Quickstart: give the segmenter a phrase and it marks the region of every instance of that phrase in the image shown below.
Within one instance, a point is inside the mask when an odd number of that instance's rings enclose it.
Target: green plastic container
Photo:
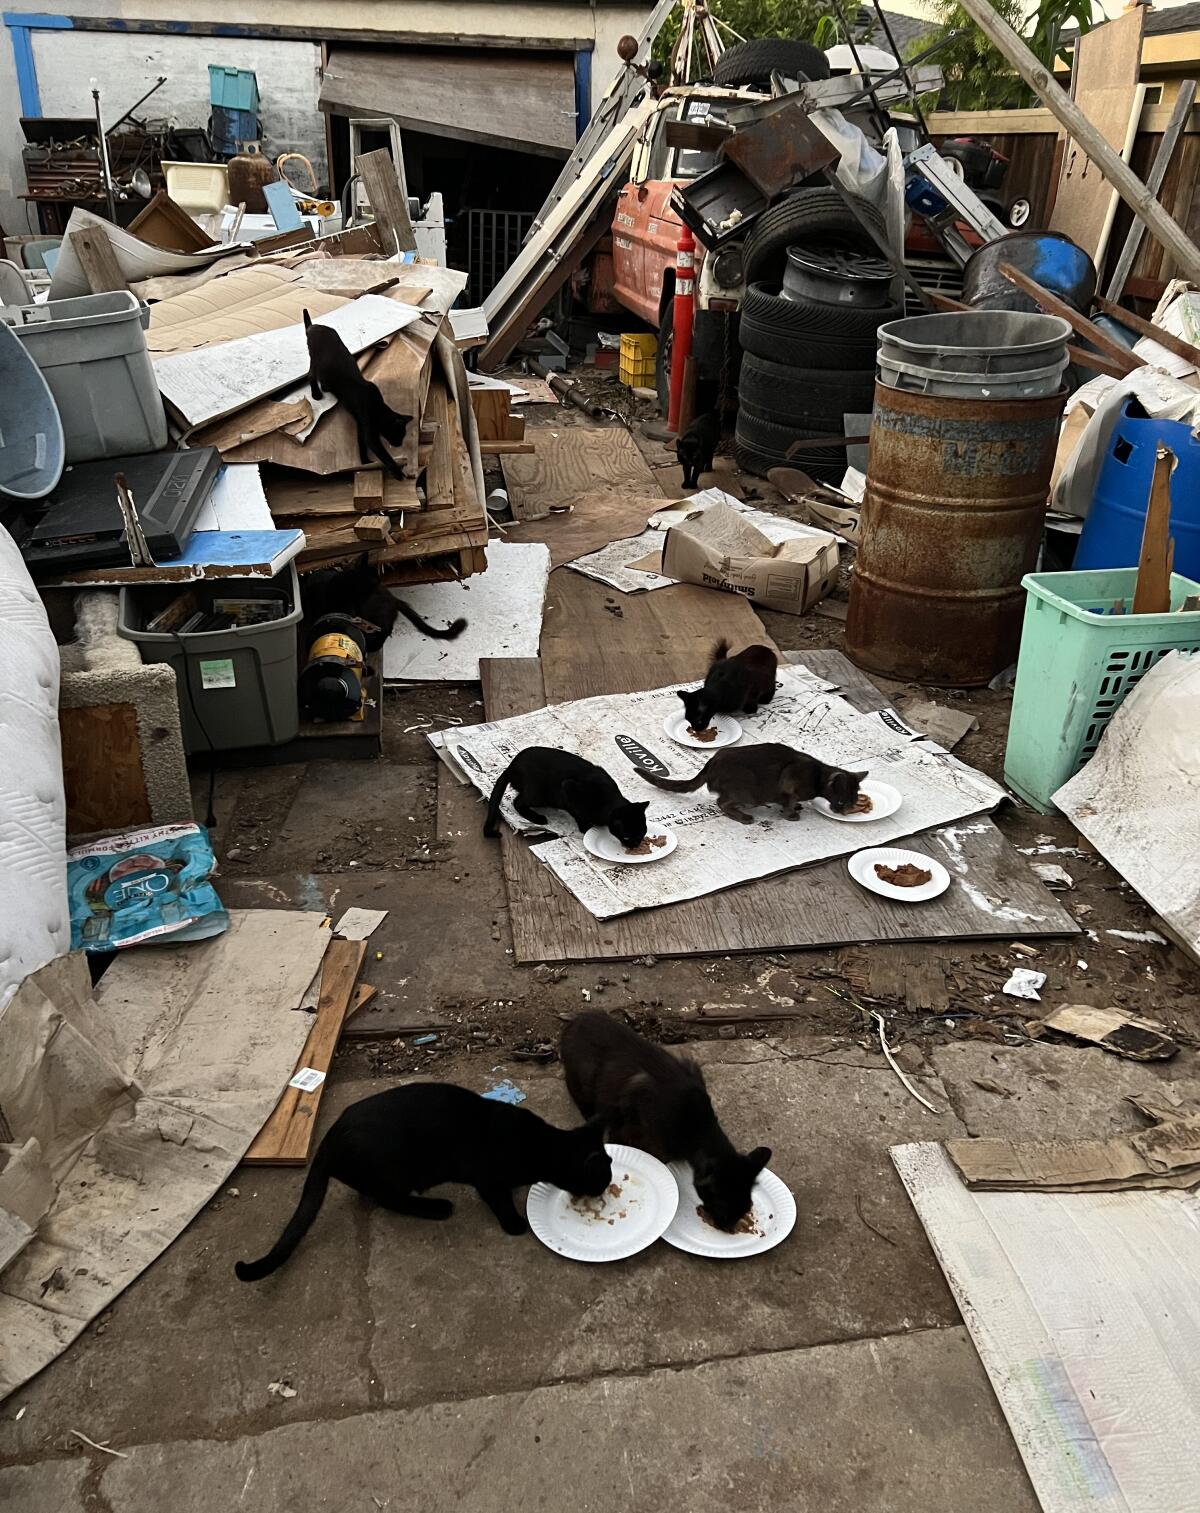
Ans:
[[[257,114],[260,101],[255,71],[210,64],[208,68],[210,79],[210,102],[212,106]]]
[[[1200,611],[1178,612],[1187,597],[1200,593],[1200,584],[1178,574],[1171,577],[1172,614],[1113,614],[1115,604],[1132,605],[1137,569],[1028,574],[1022,580],[1027,596],[1004,770],[1006,784],[1043,814],[1053,810],[1052,795],[1091,758],[1113,713],[1149,669],[1170,650],[1200,652]]]

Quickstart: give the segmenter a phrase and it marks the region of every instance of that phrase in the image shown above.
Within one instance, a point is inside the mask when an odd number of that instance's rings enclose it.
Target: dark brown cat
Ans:
[[[676,792],[691,792],[707,785],[716,796],[719,809],[728,817],[746,824],[754,823],[752,815],[745,810],[771,804],[781,805],[784,819],[799,820],[801,803],[823,796],[839,814],[851,808],[858,797],[859,783],[867,774],[852,772],[822,763],[813,757],[781,743],[764,743],[742,747],[732,747],[715,753],[695,777],[687,780],[665,779],[643,771],[642,778],[660,788]]]
[[[402,446],[411,417],[399,414],[388,405],[378,387],[360,372],[356,361],[339,334],[331,327],[314,324],[306,308],[303,316],[310,361],[309,379],[313,399],[322,399],[324,389],[346,408],[356,424],[361,464],[367,465],[373,452],[393,478],[402,479],[405,475],[403,469],[385,445]]]
[[[696,690],[679,691],[678,696],[684,704],[689,726],[695,731],[707,730],[715,713],[756,713],[760,704],[769,703],[775,694],[777,659],[771,648],[759,645],[747,647],[732,657],[728,656],[729,642],[723,638],[714,647],[711,664],[702,687]]]
[[[708,1213],[720,1227],[731,1231],[751,1208],[753,1184],[772,1154],[761,1146],[745,1155],[738,1152],[725,1134],[713,1109],[700,1067],[694,1061],[652,1044],[632,1029],[600,1011],[587,1011],[572,1018],[563,1030],[560,1052],[568,1088],[583,1117],[602,1119],[608,1141],[635,1146],[665,1161],[689,1161],[697,1191]]]

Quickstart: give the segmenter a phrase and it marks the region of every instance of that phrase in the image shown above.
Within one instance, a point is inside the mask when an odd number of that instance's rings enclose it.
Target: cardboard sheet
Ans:
[[[1200,728],[1200,657],[1171,651],[1149,670],[1115,713],[1093,758],[1053,796],[1056,804],[1111,866],[1156,910],[1171,933],[1194,960],[1200,960],[1200,765],[1197,761],[1197,732]]]
[[[93,994],[83,954],[58,959],[28,979],[0,1016],[0,1103],[25,1163],[20,1191],[0,1173],[0,1243],[11,1251],[22,1224],[28,1233],[0,1278],[0,1399],[55,1359],[180,1232],[228,1177],[279,1098],[312,1023],[296,1010],[331,938],[320,914],[281,910],[232,911],[229,932],[195,945],[138,948],[118,956]]]
[[[891,1153],[974,1340],[1045,1513],[1177,1513],[1200,1506],[1200,1336],[1198,1234],[1200,1230],[1200,1197],[1193,1193],[1143,1192],[1069,1194],[968,1191],[939,1144],[895,1146]]]
[[[155,247],[98,215],[77,206],[72,209],[51,280],[50,298],[55,300],[88,295],[91,289],[70,239],[70,233],[91,227],[100,227],[108,236],[120,270],[130,284],[164,275],[194,272],[229,257],[242,258],[246,250],[243,244],[216,245],[195,253],[174,252]]]
[[[303,324],[294,324],[282,329],[254,334],[210,348],[161,356],[153,362],[161,394],[190,428],[206,424],[300,381],[309,368],[309,357]],[[421,317],[420,310],[385,297],[368,295],[344,304],[316,322],[338,331],[348,348],[354,353],[385,339]]]
[[[667,531],[698,513],[722,506],[737,512],[776,546],[788,541],[805,539],[831,544],[836,551],[837,538],[828,532],[797,523],[745,504],[718,488],[710,488],[680,502],[666,502],[648,522],[647,530],[634,538],[612,542],[600,550],[578,558],[566,564],[572,569],[622,592],[631,593],[671,586],[676,580],[661,573],[663,545]]]
[[[467,619],[467,629],[452,641],[430,638],[401,616],[382,652],[385,681],[477,682],[480,658],[537,656],[540,641],[543,607],[550,568],[550,552],[544,545],[515,545],[492,541],[487,545],[487,570],[464,583],[446,582],[397,589],[397,596],[428,621],[442,625],[459,616]]]
[[[562,746],[614,771],[627,798],[649,801],[649,824],[668,826],[680,839],[676,852],[650,865],[604,863],[589,854],[570,817],[549,815],[559,838],[533,846],[533,852],[594,916],[606,919],[637,909],[677,902],[900,838],[993,808],[1005,795],[991,780],[897,729],[881,716],[860,713],[802,667],[782,666],[775,699],[744,725],[743,741],[784,742],[831,763],[867,770],[898,788],[904,801],[896,815],[863,828],[835,821],[806,806],[800,822],[786,822],[775,807],[757,811],[754,825],[743,826],[722,816],[706,789],[686,794],[667,793],[638,778],[647,767],[674,777],[692,776],[707,762],[708,753],[674,745],[663,731],[664,720],[680,709],[676,686],[639,693],[602,696],[553,706],[498,722],[436,733],[430,740],[446,760],[486,796],[511,758],[528,745]],[[514,811],[510,793],[501,811],[513,829],[530,828]],[[616,765],[619,754],[631,769]]]
[[[263,532],[277,529],[263,487],[259,467],[252,464],[230,464],[222,467],[209,496],[200,510],[193,528],[195,532]]]
[[[535,519],[504,525],[504,539],[508,542],[542,542],[550,549],[552,566],[556,568],[600,551],[614,542],[624,543],[645,532],[647,520],[664,506],[663,495],[624,495],[607,491],[578,496],[567,513],[552,513]]]
[[[267,263],[238,269],[191,292],[180,294],[151,305],[147,344],[152,355],[196,350],[258,333],[282,329],[302,321],[304,308],[316,319],[344,306],[348,297],[304,286],[297,271]]]

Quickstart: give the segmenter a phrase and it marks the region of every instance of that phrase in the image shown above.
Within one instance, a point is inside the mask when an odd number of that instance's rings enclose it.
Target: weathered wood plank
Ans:
[[[603,491],[642,495],[659,493],[658,485],[632,437],[621,427],[564,426],[559,430],[541,429],[536,433],[536,449],[533,455],[505,457],[502,466],[515,520],[535,519],[547,514],[551,506],[570,503],[579,496]]]

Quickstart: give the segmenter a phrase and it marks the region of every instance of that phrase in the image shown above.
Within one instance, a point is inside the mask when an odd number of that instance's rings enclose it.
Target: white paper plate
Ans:
[[[812,800],[812,806],[826,817],[839,822],[860,824],[874,822],[892,815],[902,806],[902,796],[896,788],[884,781],[867,778],[859,784],[859,793],[865,793],[872,801],[872,810],[868,813],[840,813],[833,810],[826,799],[819,797]]]
[[[645,1152],[624,1145],[607,1144],[612,1164],[612,1184],[620,1193],[608,1192],[600,1198],[576,1198],[549,1183],[538,1183],[529,1190],[526,1212],[531,1229],[542,1243],[560,1255],[584,1262],[612,1262],[636,1254],[661,1237],[675,1216],[679,1195],[672,1172],[665,1164]]]
[[[689,733],[686,712],[682,711],[666,716],[663,727],[666,735],[680,745],[710,751],[735,744],[741,738],[742,728],[737,720],[726,714],[714,714],[711,724],[717,732],[715,740],[705,741]]]
[[[663,825],[651,825],[647,835],[666,838],[666,845],[652,849],[648,854],[630,854],[616,837],[604,826],[591,827],[583,836],[584,846],[590,853],[605,861],[633,865],[653,862],[671,854],[675,850],[678,843],[676,835]]]
[[[919,902],[937,897],[949,887],[950,877],[945,867],[934,859],[914,851],[894,848],[874,848],[858,852],[849,858],[848,869],[855,881],[883,897],[904,902]],[[901,887],[886,882],[877,875],[874,869],[876,864],[895,867],[908,862],[932,873],[930,882],[918,887]]]
[[[679,1199],[675,1216],[663,1238],[674,1247],[703,1257],[721,1260],[742,1258],[770,1250],[786,1238],[794,1226],[797,1214],[794,1197],[782,1180],[768,1169],[761,1171],[752,1191],[755,1232],[730,1234],[706,1222],[697,1211],[700,1205],[689,1163],[671,1163],[670,1170],[677,1184]]]

